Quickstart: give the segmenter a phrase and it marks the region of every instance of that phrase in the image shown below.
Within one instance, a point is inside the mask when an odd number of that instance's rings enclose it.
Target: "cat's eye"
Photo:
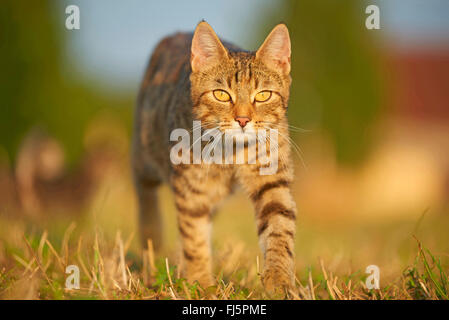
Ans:
[[[258,102],[264,102],[270,99],[272,94],[272,92],[270,91],[261,91],[255,95],[255,101]]]
[[[213,93],[214,97],[219,101],[223,102],[227,102],[231,100],[231,98],[229,94],[226,91],[222,90],[214,90]]]

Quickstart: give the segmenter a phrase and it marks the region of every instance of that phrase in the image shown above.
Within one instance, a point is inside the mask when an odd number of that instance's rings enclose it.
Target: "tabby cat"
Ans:
[[[140,89],[135,116],[135,130],[133,142],[133,173],[138,197],[141,234],[144,241],[151,238],[155,248],[160,248],[162,238],[160,214],[158,210],[157,189],[162,182],[168,183],[173,192],[178,213],[177,219],[183,252],[183,272],[188,281],[197,281],[204,286],[213,285],[210,236],[211,228],[211,216],[218,203],[230,193],[236,184],[242,186],[254,204],[260,246],[264,256],[264,265],[262,279],[265,289],[269,292],[284,291],[294,286],[294,243],[296,208],[290,189],[293,173],[288,136],[288,125],[286,114],[291,80],[290,73],[290,58],[291,50],[289,34],[285,24],[276,25],[257,52],[248,52],[226,42],[221,42],[209,24],[203,21],[198,24],[193,34],[179,33],[163,39],[156,48],[151,58]],[[222,131],[231,128],[241,130],[242,134],[249,129],[276,129],[279,133],[277,149],[279,155],[277,172],[270,175],[260,175],[259,168],[264,165],[259,162],[252,164],[174,164],[170,159],[170,149],[174,143],[169,137],[173,129],[184,128],[191,133],[193,120],[199,120],[203,129],[217,127]]]

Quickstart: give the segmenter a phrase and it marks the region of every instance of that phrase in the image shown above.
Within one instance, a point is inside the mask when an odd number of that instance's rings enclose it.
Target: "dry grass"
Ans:
[[[260,279],[262,265],[250,203],[238,194],[223,207],[214,224],[214,254],[216,286],[205,288],[187,283],[181,276],[178,262],[175,221],[171,196],[165,188],[162,193],[167,245],[163,253],[156,257],[152,250],[141,252],[136,229],[134,198],[130,184],[122,183],[119,187],[103,189],[84,216],[75,223],[63,218],[42,219],[38,222],[16,217],[0,217],[0,298],[5,299],[266,299]],[[341,220],[322,221],[306,214],[300,215],[296,248],[297,266],[297,289],[289,295],[293,299],[449,299],[448,261],[449,245],[447,230],[449,219],[447,214],[429,211],[419,219],[394,220],[378,222]],[[372,263],[379,266],[381,273],[380,290],[367,290],[365,268]],[[79,290],[65,290],[66,270],[68,265],[76,265],[80,268],[81,286]]]

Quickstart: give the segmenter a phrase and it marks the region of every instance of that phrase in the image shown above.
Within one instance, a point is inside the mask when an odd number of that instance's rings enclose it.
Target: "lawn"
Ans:
[[[221,207],[214,221],[213,243],[215,286],[207,288],[188,283],[181,277],[178,256],[179,249],[172,196],[165,186],[160,193],[164,215],[166,245],[162,253],[156,255],[152,250],[142,251],[138,237],[135,199],[130,181],[123,179],[118,183],[109,180],[98,192],[85,212],[68,215],[56,212],[33,219],[19,214],[0,216],[0,298],[5,299],[267,299],[259,278],[263,262],[258,246],[251,205],[240,192],[233,196]],[[449,222],[448,212],[428,210],[422,212],[418,219],[401,215],[395,218],[378,220],[368,220],[345,217],[338,219],[312,216],[300,210],[297,227],[296,250],[296,289],[288,294],[290,299],[449,299],[448,269],[449,245],[447,229]],[[80,271],[80,289],[66,289],[66,267],[75,264]],[[380,289],[368,289],[365,282],[368,275],[365,271],[368,265],[377,265],[380,271]]]

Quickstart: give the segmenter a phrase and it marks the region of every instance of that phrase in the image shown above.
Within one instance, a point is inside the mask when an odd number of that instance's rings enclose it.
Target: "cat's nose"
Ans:
[[[235,121],[239,122],[239,124],[242,128],[246,126],[247,123],[251,121],[251,119],[247,117],[237,117],[236,116]]]

